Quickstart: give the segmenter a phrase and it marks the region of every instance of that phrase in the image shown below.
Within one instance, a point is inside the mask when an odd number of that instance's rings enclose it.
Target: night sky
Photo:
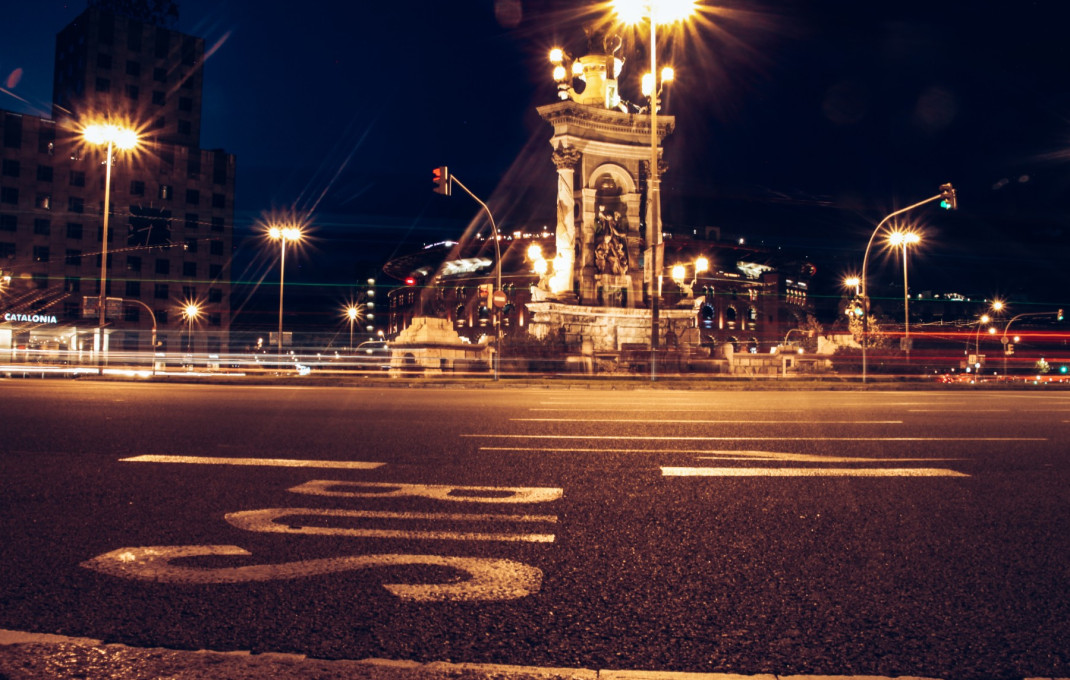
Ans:
[[[827,289],[833,292],[846,272],[859,269],[868,234],[886,213],[936,194],[941,183],[954,182],[962,209],[952,214],[930,205],[909,215],[926,240],[910,261],[910,289],[1004,298],[1040,307],[1070,306],[1066,272],[1070,199],[1070,103],[1063,2],[755,1],[704,4],[705,10],[684,34],[659,33],[660,59],[672,62],[678,74],[664,104],[677,123],[666,152],[670,170],[662,187],[666,229],[712,225],[731,236],[812,258]],[[238,156],[236,281],[275,280],[275,251],[251,235],[254,222],[266,209],[291,207],[312,212],[315,238],[287,270],[287,293],[324,301],[334,324],[337,303],[392,256],[424,243],[458,237],[479,208],[462,194],[446,198],[430,192],[430,169],[444,163],[494,210],[503,230],[552,224],[555,174],[548,142],[552,130],[533,110],[555,100],[546,52],[557,43],[582,54],[584,22],[598,16],[598,7],[584,2],[506,0],[366,2],[181,0],[178,29],[206,40],[202,148],[222,148]],[[49,116],[55,34],[85,9],[84,0],[5,2],[0,18],[0,108]],[[895,261],[877,257],[871,270],[870,292],[901,279]],[[645,39],[626,45],[623,89],[646,58]]]

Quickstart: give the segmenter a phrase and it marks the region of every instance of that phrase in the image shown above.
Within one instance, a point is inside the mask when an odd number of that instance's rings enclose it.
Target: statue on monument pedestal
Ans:
[[[628,273],[629,261],[625,236],[627,232],[626,218],[622,217],[620,212],[615,212],[611,215],[605,211],[605,206],[599,206],[599,212],[597,217],[598,229],[596,233],[594,255],[595,267],[598,274],[614,276],[622,276]]]

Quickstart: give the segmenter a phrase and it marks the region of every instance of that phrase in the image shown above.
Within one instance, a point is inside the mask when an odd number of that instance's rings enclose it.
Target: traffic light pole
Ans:
[[[949,183],[941,186],[941,193],[891,213],[882,219],[871,234],[865,250],[860,281],[863,306],[862,359],[862,382],[867,383],[867,357],[869,302],[867,291],[866,275],[869,251],[876,236],[881,230],[886,222],[891,218],[937,200],[942,200],[946,204],[946,209],[957,209],[957,204],[954,190]]]
[[[498,230],[492,214],[488,206],[472,192],[458,179],[447,171],[444,180],[448,183],[454,183],[467,193],[470,197],[478,203],[486,213],[492,226],[492,236],[495,244],[496,262],[496,290],[502,290],[502,263]],[[500,364],[502,351],[502,329],[501,316],[500,312],[495,312],[497,331],[497,339],[493,367],[493,380],[499,381]],[[493,300],[487,301],[493,310]]]
[[[1010,319],[1005,326],[1001,339],[1001,343],[1003,347],[1004,355],[1004,374],[1007,375],[1007,349],[1008,343],[1007,334],[1012,323],[1016,320],[1027,317],[1041,317],[1054,315],[1057,321],[1062,321],[1062,308],[1056,312],[1030,312],[1018,314]]]

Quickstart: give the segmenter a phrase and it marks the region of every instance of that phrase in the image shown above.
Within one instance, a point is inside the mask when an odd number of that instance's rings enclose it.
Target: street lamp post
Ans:
[[[889,244],[893,247],[901,248],[903,261],[904,295],[904,330],[903,347],[906,354],[906,361],[908,365],[910,361],[909,316],[909,293],[907,271],[907,250],[909,246],[920,243],[920,237],[916,232],[895,230],[889,236]]]
[[[83,139],[94,146],[106,146],[106,166],[105,191],[103,211],[100,288],[98,298],[98,340],[99,344],[98,363],[100,373],[103,374],[105,346],[104,332],[106,321],[106,292],[111,179],[113,162],[113,153],[116,149],[124,151],[134,149],[139,141],[136,131],[111,123],[102,123],[85,126],[82,133]]]
[[[124,299],[124,303],[129,303],[138,304],[145,308],[149,315],[152,322],[151,345],[150,356],[151,370],[151,374],[155,376],[155,360],[157,341],[157,322],[155,314],[151,308],[147,304],[140,300],[134,299]]]
[[[349,348],[351,352],[353,348],[353,340],[354,326],[355,322],[361,319],[362,315],[362,305],[350,304],[344,311],[345,315],[349,323]]]
[[[283,355],[283,311],[284,289],[286,242],[298,242],[304,236],[300,226],[290,224],[285,226],[275,225],[268,226],[268,237],[280,243],[280,275],[277,346],[279,369],[281,370]]]
[[[929,203],[940,200],[942,206],[948,209],[957,209],[957,202],[955,191],[949,183],[941,186],[941,193],[891,213],[884,217],[877,225],[870,237],[864,253],[862,271],[860,276],[861,296],[863,303],[862,375],[863,384],[867,381],[867,354],[869,301],[866,285],[866,275],[869,251],[875,238],[889,219]]]
[[[660,219],[660,196],[658,128],[657,121],[659,87],[657,81],[657,58],[656,29],[658,24],[669,25],[686,19],[694,13],[696,3],[692,0],[659,4],[654,0],[641,1],[631,0],[613,0],[613,8],[619,19],[630,24],[648,22],[650,30],[650,59],[649,92],[643,92],[649,96],[650,134],[650,153],[648,223],[648,249],[654,250],[648,264],[651,268],[651,380],[656,380],[656,352],[658,347],[659,315],[664,247]],[[672,79],[672,71],[668,68],[662,81]]]

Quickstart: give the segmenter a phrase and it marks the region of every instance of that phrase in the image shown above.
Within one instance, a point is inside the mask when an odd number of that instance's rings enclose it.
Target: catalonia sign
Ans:
[[[58,324],[56,315],[38,314],[33,314],[13,313],[7,312],[3,317],[5,322],[20,322]]]

